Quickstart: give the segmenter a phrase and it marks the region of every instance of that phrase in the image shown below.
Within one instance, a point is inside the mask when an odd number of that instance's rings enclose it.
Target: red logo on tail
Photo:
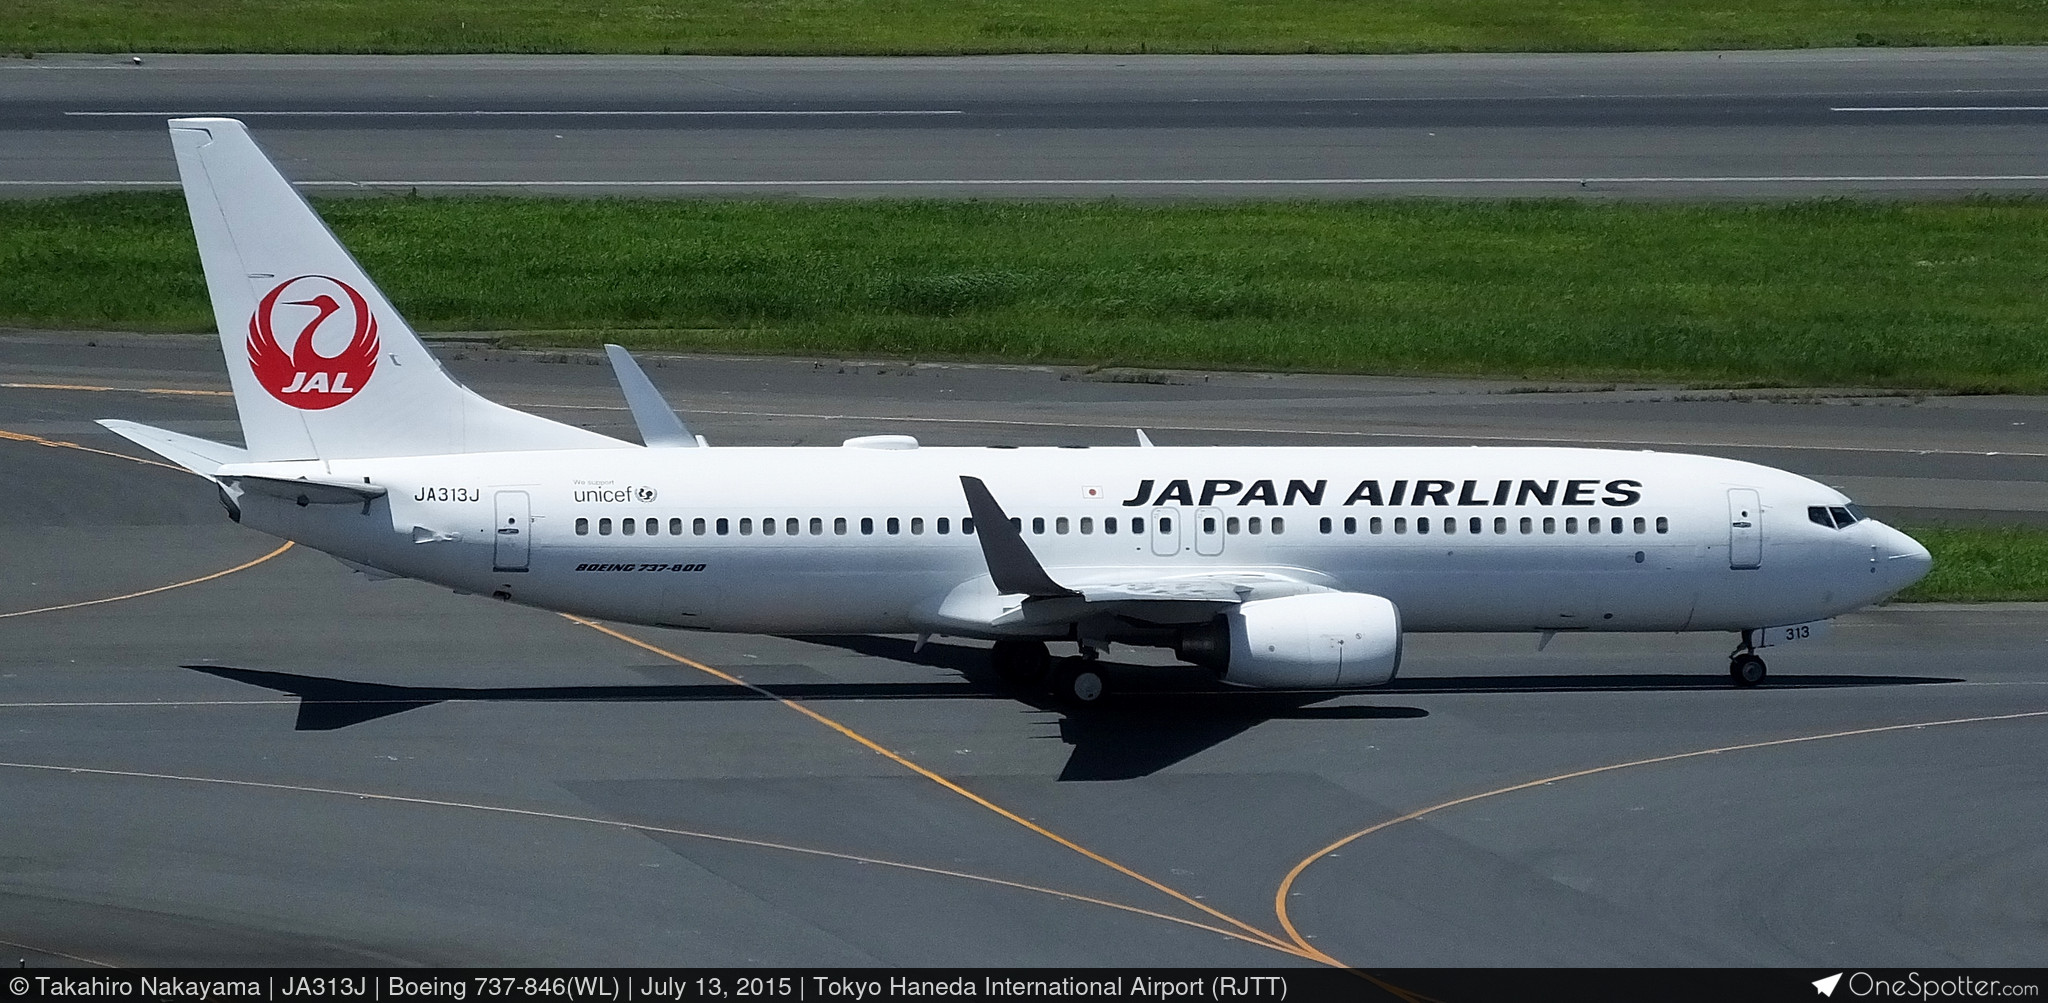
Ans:
[[[327,276],[309,275],[295,277],[276,286],[260,301],[250,321],[247,348],[255,379],[277,400],[305,411],[332,408],[352,398],[367,384],[376,367],[380,347],[376,321],[363,296],[347,284]],[[328,325],[335,333],[352,332],[349,342],[336,356],[320,356],[314,342],[323,325],[338,314],[345,314],[344,323]],[[301,326],[289,351],[278,340],[274,325],[281,319]],[[297,286],[295,298],[284,300],[285,292]]]

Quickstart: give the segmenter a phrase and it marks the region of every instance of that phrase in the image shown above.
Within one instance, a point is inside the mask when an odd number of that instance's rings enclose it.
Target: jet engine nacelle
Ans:
[[[1401,656],[1401,626],[1397,607],[1384,597],[1333,591],[1246,602],[1219,615],[1209,624],[1183,632],[1175,648],[1182,659],[1218,670],[1224,682],[1263,688],[1332,688],[1380,685],[1394,678]]]

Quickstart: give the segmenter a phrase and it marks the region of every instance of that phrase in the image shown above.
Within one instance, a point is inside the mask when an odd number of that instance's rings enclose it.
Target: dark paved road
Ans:
[[[1772,197],[1857,192],[2041,191],[2048,182],[2048,50],[1977,48],[1782,52],[1354,57],[1004,57],[937,59],[160,56],[135,67],[114,56],[0,60],[0,193],[33,194],[174,179],[162,120],[171,114],[240,114],[298,181],[325,189],[511,187],[554,191],[854,195],[1325,197],[1379,194],[1558,194],[1606,197]]]

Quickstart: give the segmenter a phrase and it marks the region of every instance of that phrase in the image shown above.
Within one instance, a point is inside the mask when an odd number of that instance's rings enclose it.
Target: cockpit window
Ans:
[[[1857,506],[1852,505],[1831,507],[1823,506],[1810,506],[1808,512],[1810,521],[1822,526],[1832,528],[1845,528],[1867,518]]]

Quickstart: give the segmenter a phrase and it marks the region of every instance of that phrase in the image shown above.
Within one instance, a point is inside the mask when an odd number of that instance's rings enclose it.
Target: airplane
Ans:
[[[1099,657],[1114,644],[1170,649],[1192,674],[1249,688],[1350,689],[1385,684],[1397,673],[1407,632],[1602,632],[1733,631],[1732,683],[1755,687],[1767,677],[1759,649],[1820,636],[1830,618],[1882,600],[1924,576],[1930,553],[1823,483],[1755,463],[1669,452],[1537,447],[1154,447],[1141,430],[1130,447],[923,447],[910,435],[861,435],[835,447],[713,447],[689,429],[622,348],[606,348],[642,440],[637,444],[499,405],[456,382],[236,119],[179,118],[168,123],[246,444],[238,447],[117,419],[100,424],[214,483],[231,519],[319,550],[372,577],[406,577],[542,609],[663,628],[783,634],[907,634],[987,640],[999,675],[1080,706],[1102,699],[1112,682]],[[1053,659],[1048,642],[1074,643],[1077,656]]]

